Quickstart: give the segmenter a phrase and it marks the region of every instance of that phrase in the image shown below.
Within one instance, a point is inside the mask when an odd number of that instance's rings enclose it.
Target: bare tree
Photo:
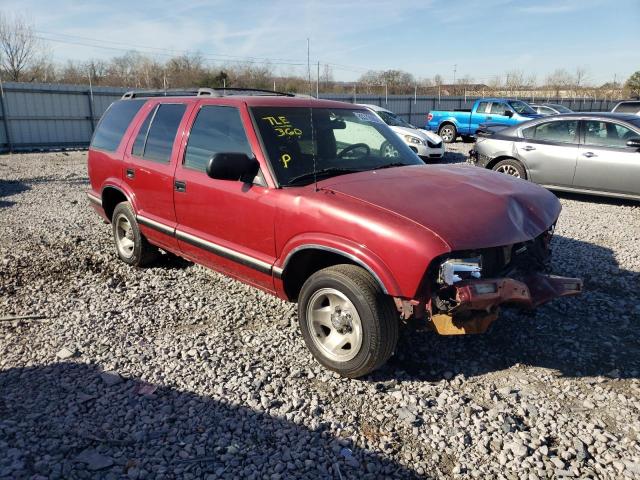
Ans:
[[[586,68],[582,67],[576,68],[573,78],[574,80],[574,88],[577,94],[580,89],[585,87],[588,80],[588,72]]]
[[[551,89],[556,97],[559,97],[562,91],[570,87],[574,82],[573,78],[566,70],[562,69],[557,69],[551,74],[547,77],[546,82],[546,86]]]
[[[40,46],[39,41],[36,36],[32,25],[20,16],[8,17],[0,12],[0,66],[7,74],[9,79],[15,81],[20,81],[25,71],[36,58],[39,52]]]

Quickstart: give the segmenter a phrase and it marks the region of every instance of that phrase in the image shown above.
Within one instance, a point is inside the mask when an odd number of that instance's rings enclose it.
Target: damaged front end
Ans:
[[[549,275],[550,250],[549,245],[553,232],[551,228],[534,239],[526,242],[500,247],[462,252],[453,252],[438,260],[428,274],[431,286],[431,296],[424,306],[432,327],[440,334],[449,335],[484,333],[497,318],[501,306],[514,306],[532,309],[557,297],[577,295],[582,292],[582,280]]]

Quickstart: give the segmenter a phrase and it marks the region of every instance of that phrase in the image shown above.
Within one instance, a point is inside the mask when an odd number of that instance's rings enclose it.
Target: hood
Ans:
[[[452,251],[503,246],[529,240],[541,234],[555,222],[561,210],[560,203],[552,193],[532,183],[473,166],[451,166],[426,165],[393,168],[339,176],[321,182],[320,187],[401,216],[429,230],[446,242]]]
[[[437,134],[421,129],[415,128],[415,129],[404,127],[392,126],[391,129],[398,134],[403,136],[408,134],[419,138],[424,140],[428,140],[433,143],[437,143],[443,141]]]

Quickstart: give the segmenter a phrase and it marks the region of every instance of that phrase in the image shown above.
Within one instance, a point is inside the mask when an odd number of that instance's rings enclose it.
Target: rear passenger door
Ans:
[[[470,133],[475,133],[477,130],[480,124],[487,122],[487,118],[489,110],[489,102],[485,101],[481,101],[478,106],[475,112],[472,112],[470,119]]]
[[[537,183],[552,186],[572,186],[578,151],[578,119],[574,120],[552,120],[525,128],[521,130],[524,141],[515,143],[518,157],[523,161],[527,168],[530,179]]]
[[[626,146],[627,141],[632,138],[640,138],[640,133],[624,125],[615,122],[596,120],[582,120],[583,141],[580,147],[574,184],[575,187],[617,193],[640,195],[640,153],[637,149]]]
[[[138,129],[133,141],[128,145],[125,157],[123,178],[132,188],[135,193],[135,202],[137,218],[145,235],[152,243],[172,249],[177,249],[177,242],[173,236],[176,220],[173,198],[173,177],[175,166],[175,150],[180,147],[177,139],[187,106],[185,103],[157,103],[152,105]]]
[[[217,153],[245,153],[251,157],[255,156],[246,132],[250,130],[250,120],[247,112],[230,105],[203,104],[195,114],[181,161],[175,171],[175,183],[181,186],[173,191],[178,225],[176,233],[180,248],[187,256],[212,268],[270,291],[274,289],[271,268],[275,260],[274,218],[277,193],[268,187],[260,171],[252,183],[213,179],[206,174],[207,162]]]

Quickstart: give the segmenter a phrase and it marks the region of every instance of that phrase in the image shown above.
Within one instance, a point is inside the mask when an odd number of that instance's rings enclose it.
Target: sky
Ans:
[[[440,74],[446,83],[452,82],[455,68],[457,79],[468,75],[478,83],[486,83],[496,76],[515,70],[535,75],[540,83],[552,71],[563,68],[571,72],[578,68],[586,68],[588,81],[596,85],[616,79],[622,81],[640,68],[640,0],[378,0],[289,0],[258,1],[252,0],[197,0],[182,2],[163,0],[122,1],[24,0],[0,0],[0,12],[24,15],[34,24],[38,35],[45,41],[55,62],[63,63],[69,60],[107,59],[133,49],[161,60],[186,52],[198,52],[211,64],[269,61],[278,72],[307,75],[307,42],[309,38],[311,63],[330,64],[335,80],[354,81],[367,70],[402,69],[421,79]]]

